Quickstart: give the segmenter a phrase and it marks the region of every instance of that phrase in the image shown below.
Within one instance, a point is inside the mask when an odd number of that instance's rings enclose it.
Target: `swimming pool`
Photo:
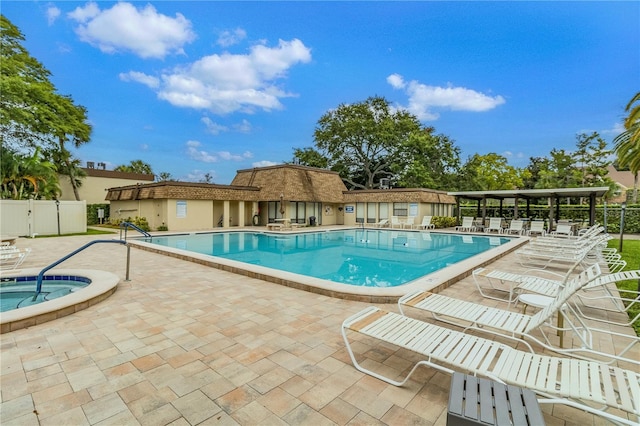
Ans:
[[[168,247],[265,267],[348,285],[368,287],[391,287],[400,286],[511,241],[511,238],[443,233],[382,230],[351,229],[347,230],[292,234],[244,232],[228,232],[154,237],[152,243]]]
[[[29,306],[52,300],[69,295],[90,284],[91,280],[85,277],[66,275],[60,275],[44,276],[42,283],[41,293],[36,296],[36,291],[37,276],[23,276],[7,278],[3,277],[0,281],[0,312],[4,312]]]

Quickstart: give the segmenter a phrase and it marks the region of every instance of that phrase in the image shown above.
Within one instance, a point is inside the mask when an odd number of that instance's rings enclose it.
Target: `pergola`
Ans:
[[[457,205],[458,217],[460,217],[460,199],[478,200],[478,215],[484,219],[486,216],[486,199],[496,199],[500,201],[500,215],[502,215],[503,201],[506,199],[514,199],[514,218],[518,218],[518,201],[525,198],[527,203],[526,210],[526,216],[530,216],[530,200],[535,199],[544,198],[549,199],[550,210],[549,219],[550,227],[555,219],[559,217],[559,202],[560,198],[575,197],[589,198],[589,225],[592,226],[595,222],[595,214],[596,198],[604,196],[607,191],[609,191],[609,187],[591,187],[587,188],[560,188],[548,189],[514,190],[476,191],[448,192],[448,195],[455,196]]]

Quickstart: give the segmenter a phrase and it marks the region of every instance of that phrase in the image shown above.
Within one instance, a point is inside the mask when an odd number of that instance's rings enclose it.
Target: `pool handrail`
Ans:
[[[117,244],[127,245],[126,240],[95,240],[86,244],[51,264],[42,269],[39,273],[37,277],[36,293],[35,294],[33,300],[35,300],[41,292],[43,278],[45,273],[49,270],[70,258],[76,254],[93,245],[99,243],[119,243]],[[129,261],[127,261],[127,278],[128,276]]]
[[[127,228],[131,228],[137,231],[147,238],[152,239],[152,235],[148,232],[142,229],[136,225],[130,222],[129,222],[124,221],[120,223],[120,238],[122,241],[122,231],[124,228],[124,239],[126,242],[127,234]]]

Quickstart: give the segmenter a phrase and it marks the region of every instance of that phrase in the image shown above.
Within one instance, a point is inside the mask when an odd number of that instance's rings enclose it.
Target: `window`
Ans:
[[[356,204],[356,223],[364,223],[365,211],[365,203],[359,202],[357,203]]]
[[[385,219],[389,219],[389,207],[388,203],[379,203],[379,219],[381,220]]]
[[[393,216],[408,216],[408,203],[393,203]]]
[[[376,223],[376,207],[377,207],[376,203],[367,203],[367,223]]]

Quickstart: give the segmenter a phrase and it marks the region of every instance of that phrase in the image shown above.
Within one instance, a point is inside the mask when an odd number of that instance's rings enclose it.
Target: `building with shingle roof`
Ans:
[[[442,216],[452,216],[455,199],[444,192],[420,188],[416,189],[385,189],[348,191],[338,173],[329,170],[305,166],[287,164],[239,170],[230,185],[168,181],[109,188],[106,198],[111,204],[111,219],[118,221],[134,217],[145,217],[153,230],[163,226],[173,231],[188,230],[204,230],[219,227],[244,227],[285,221],[301,225],[352,225],[378,222],[391,216],[407,217],[415,215],[419,224],[423,215]]]

